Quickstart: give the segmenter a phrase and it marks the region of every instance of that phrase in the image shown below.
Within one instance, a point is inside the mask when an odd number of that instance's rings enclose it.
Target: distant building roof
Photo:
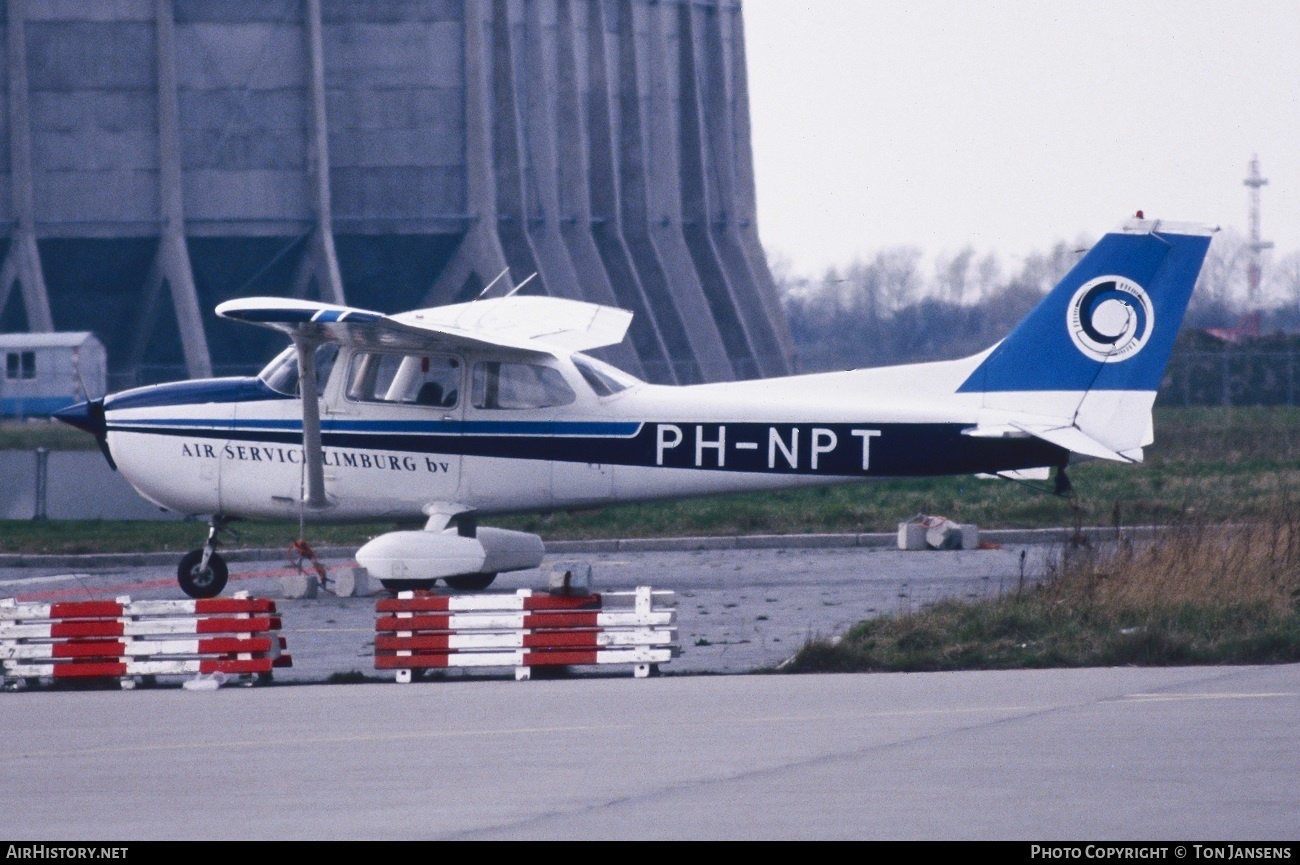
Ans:
[[[92,341],[101,344],[92,332],[47,332],[45,333],[12,333],[0,334],[0,350],[49,348],[56,347],[78,347]]]

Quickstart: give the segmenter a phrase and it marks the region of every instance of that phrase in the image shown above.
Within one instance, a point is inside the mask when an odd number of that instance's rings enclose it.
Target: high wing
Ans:
[[[623,339],[632,318],[631,312],[575,300],[534,296],[507,296],[392,315],[357,308],[288,298],[264,297],[231,300],[215,308],[219,316],[269,327],[288,334],[296,347],[302,396],[303,443],[306,472],[306,506],[318,509],[326,507],[319,403],[314,358],[315,348],[325,341],[347,342],[356,344],[452,351],[467,348],[503,348],[526,352],[576,351],[616,344]]]
[[[220,317],[268,326],[290,336],[368,344],[449,350],[490,347],[530,351],[581,351],[621,343],[632,320],[632,312],[586,302],[543,296],[513,296],[488,299],[392,315],[351,307],[286,298],[258,297],[228,301],[215,308]]]

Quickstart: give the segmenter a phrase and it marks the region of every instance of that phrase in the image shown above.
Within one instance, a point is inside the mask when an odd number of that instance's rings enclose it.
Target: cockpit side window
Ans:
[[[483,361],[475,364],[472,377],[471,400],[473,406],[478,409],[505,410],[535,409],[568,405],[577,397],[557,369],[538,364],[492,361]]]
[[[291,346],[275,358],[264,369],[258,376],[268,387],[280,393],[292,396],[300,396],[298,364],[296,349]],[[334,343],[324,343],[317,348],[315,356],[318,396],[323,395],[339,351],[339,346]]]
[[[457,359],[443,356],[420,354],[394,354],[374,352],[359,352],[353,357],[348,380],[347,398],[355,401],[408,404],[450,408],[457,405],[460,385],[461,367]]]

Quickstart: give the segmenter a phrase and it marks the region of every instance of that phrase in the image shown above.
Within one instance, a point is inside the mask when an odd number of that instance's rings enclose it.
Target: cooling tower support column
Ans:
[[[498,218],[496,181],[493,154],[492,115],[492,9],[485,3],[471,3],[464,6],[465,148],[467,202],[473,219],[451,260],[438,276],[425,300],[432,305],[471,300],[508,266],[497,231]]]
[[[700,133],[702,152],[704,203],[708,236],[731,286],[730,302],[746,327],[758,372],[764,376],[788,375],[791,371],[792,339],[773,286],[770,291],[759,281],[745,252],[736,214],[740,199],[738,174],[749,169],[738,164],[737,119],[747,112],[747,103],[741,104],[728,73],[731,64],[744,61],[735,57],[736,39],[741,29],[739,6],[684,6],[681,14],[689,29],[692,53],[683,59],[694,67],[693,89],[698,99],[691,104]],[[762,272],[769,273],[759,248]],[[787,330],[785,344],[779,335]],[[683,85],[683,100],[688,88]]]
[[[621,299],[614,289],[594,240],[590,188],[592,171],[579,74],[578,51],[583,42],[573,20],[575,0],[558,0],[554,27],[548,21],[537,21],[543,33],[554,34],[542,47],[544,60],[547,53],[553,54],[554,81],[555,120],[548,128],[557,179],[556,213],[559,233],[570,259],[585,298],[605,305],[619,306]],[[606,349],[609,358],[618,365],[638,375],[644,375],[644,369],[634,345],[626,342]],[[598,123],[603,119],[596,115],[591,122]]]
[[[519,157],[526,230],[539,267],[547,294],[608,303],[612,294],[603,298],[600,284],[589,285],[580,280],[560,232],[560,179],[557,155],[555,58],[557,53],[556,14],[558,2],[521,4],[517,1],[513,5],[518,11],[518,26],[513,15],[509,16],[511,79],[515,84],[511,100],[521,121]],[[524,37],[516,41],[515,32],[522,32]]]
[[[185,236],[178,96],[173,8],[172,0],[156,0],[159,156],[159,191],[162,221],[162,237],[152,271],[169,284],[180,335],[187,373],[192,378],[211,377],[212,367]]]
[[[622,234],[668,352],[671,371],[659,378],[684,384],[705,381],[728,381],[735,377],[722,345],[721,337],[700,295],[698,283],[686,252],[669,260],[660,249],[651,225],[669,220],[661,214],[654,187],[666,185],[651,179],[658,167],[651,160],[652,147],[645,130],[651,122],[645,115],[642,89],[644,64],[638,58],[638,6],[628,4],[617,7],[617,72],[613,88],[616,93],[618,122],[617,158]],[[686,268],[681,267],[683,255],[686,259]]]
[[[612,110],[606,37],[607,27],[602,0],[586,0],[587,21],[586,30],[587,76],[586,131],[589,205],[588,210],[592,238],[621,307],[635,313],[628,334],[646,374],[658,382],[676,383],[661,324],[653,314],[624,238],[620,212],[618,171],[614,143],[617,137]]]
[[[306,297],[311,278],[315,276],[320,300],[345,305],[346,300],[334,243],[329,172],[329,159],[321,11],[320,0],[308,0],[306,11],[310,112],[307,147],[307,160],[312,203],[316,221],[309,246],[298,266],[293,282],[292,294],[297,297]]]
[[[734,125],[727,140],[735,145],[729,160],[734,167],[734,187],[731,191],[732,212],[727,221],[727,231],[736,237],[748,263],[755,282],[756,295],[769,321],[781,355],[789,372],[796,372],[794,341],[758,234],[756,196],[747,83],[747,69],[742,7],[737,5],[732,13],[731,24],[730,81],[732,111],[729,115]]]
[[[645,16],[641,40],[632,31],[628,46],[634,54],[644,44],[646,62],[637,64],[638,80],[623,83],[624,88],[631,86],[638,97],[635,108],[645,131],[648,221],[649,235],[663,264],[671,293],[682,316],[696,360],[706,381],[734,380],[739,376],[734,360],[745,352],[733,349],[744,336],[731,330],[729,321],[716,319],[685,237],[682,217],[680,144],[681,132],[677,108],[682,95],[678,91],[678,56],[674,46],[676,4],[633,5],[627,16],[629,28],[638,16]],[[649,98],[640,99],[643,91]]]
[[[725,219],[720,213],[715,216],[715,203],[719,198],[719,166],[710,153],[710,129],[726,122],[722,116],[705,116],[697,52],[702,50],[691,3],[677,6],[677,33],[678,77],[679,169],[682,231],[710,308],[723,336],[731,362],[740,378],[754,378],[775,373],[781,370],[762,368],[763,353],[759,349],[763,323],[737,301],[737,284],[746,274],[725,266],[715,241],[713,228],[716,220]]]
[[[0,313],[4,310],[15,280],[21,285],[28,327],[31,332],[49,332],[54,330],[49,300],[36,242],[29,95],[24,22],[25,4],[22,0],[9,0],[7,20],[8,85],[12,197],[17,224],[4,265],[0,270]]]
[[[495,227],[508,264],[512,269],[510,280],[524,279],[536,273],[539,287],[545,293],[551,287],[546,284],[549,274],[544,272],[537,261],[526,228],[527,216],[524,198],[523,156],[519,129],[520,121],[515,96],[514,70],[510,16],[508,0],[493,0],[491,25],[491,64],[489,98],[491,125],[490,149],[496,179],[495,183],[497,222]],[[513,282],[508,280],[505,287],[513,288]]]

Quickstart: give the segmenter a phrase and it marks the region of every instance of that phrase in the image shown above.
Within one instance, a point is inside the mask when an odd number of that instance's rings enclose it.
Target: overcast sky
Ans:
[[[1230,2],[1222,0],[1094,0],[871,2],[860,0],[743,0],[761,239],[769,252],[788,258],[796,273],[813,276],[882,247],[908,243],[932,256],[971,245],[980,253],[997,251],[1007,264],[1059,241],[1098,236],[1140,207],[1148,217],[1201,221],[1247,231],[1247,189],[1242,185],[1252,154],[1259,154],[1263,176],[1263,234],[1282,254],[1300,249],[1300,4],[1293,0]]]

